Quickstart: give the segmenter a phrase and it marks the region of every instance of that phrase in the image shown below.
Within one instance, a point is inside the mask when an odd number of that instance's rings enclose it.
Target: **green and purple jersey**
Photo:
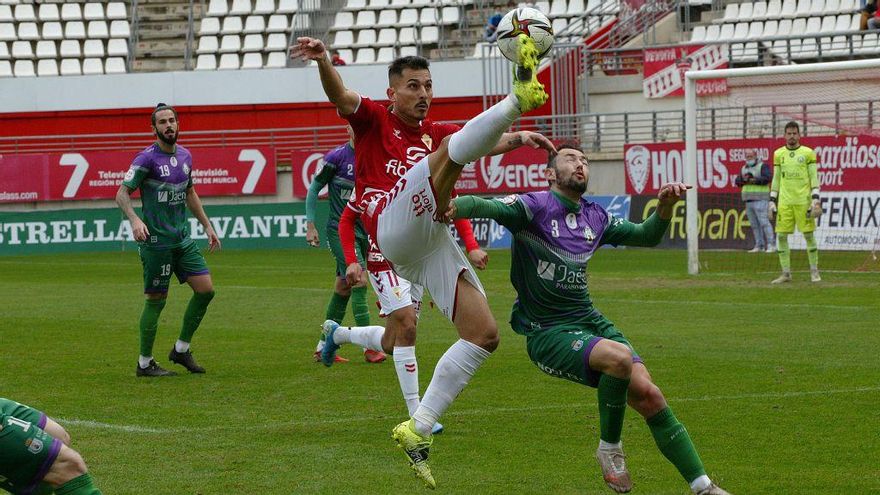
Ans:
[[[470,196],[456,198],[457,217],[476,218],[492,218],[512,231],[513,238],[510,280],[517,293],[511,316],[511,327],[519,334],[532,335],[544,329],[563,327],[578,327],[591,324],[599,313],[592,304],[589,292],[586,266],[598,248],[604,244],[640,246],[652,246],[659,242],[669,223],[654,214],[641,224],[635,224],[612,215],[599,205],[582,198],[577,204],[551,190],[511,196],[498,200],[487,200]]]
[[[186,148],[177,145],[173,154],[166,153],[155,143],[139,153],[135,158],[124,178],[123,185],[132,190],[139,189],[142,203],[142,218],[148,229],[150,234],[142,246],[148,249],[170,249],[180,247],[193,242],[189,236],[187,216],[187,191],[192,185],[192,156]]]

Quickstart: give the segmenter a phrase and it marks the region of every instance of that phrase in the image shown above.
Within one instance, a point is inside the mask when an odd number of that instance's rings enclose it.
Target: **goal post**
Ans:
[[[772,169],[772,150],[783,145],[784,122],[793,120],[801,124],[802,143],[813,148],[812,140],[848,139],[846,146],[870,139],[872,143],[880,138],[880,101],[875,96],[880,83],[880,58],[870,59],[791,65],[709,70],[688,70],[684,76],[685,110],[685,152],[682,176],[693,187],[686,195],[685,226],[689,274],[699,274],[705,266],[701,261],[701,235],[700,202],[707,199],[701,183],[706,185],[710,157],[701,155],[704,142],[719,143],[738,141],[742,145],[753,140],[760,143],[771,155],[763,159]],[[698,95],[699,82],[725,80],[726,90],[722,94]],[[733,184],[734,173],[742,164],[725,155],[725,164],[729,170],[728,197]],[[880,146],[871,145],[877,159],[871,158],[871,172],[880,174]],[[822,159],[830,155],[822,154],[818,157],[822,176]],[[838,156],[833,156],[834,167],[838,167]],[[871,192],[880,190],[876,185],[871,185]],[[717,183],[708,188],[718,190]],[[843,174],[843,165],[838,173]]]

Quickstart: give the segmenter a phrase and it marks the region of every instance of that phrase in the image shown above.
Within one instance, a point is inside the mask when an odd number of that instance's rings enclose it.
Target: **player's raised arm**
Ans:
[[[554,155],[557,151],[552,142],[546,137],[541,134],[530,131],[518,131],[503,134],[495,147],[490,151],[489,155],[496,155],[506,153],[522,146],[526,146],[537,149],[542,148]]]
[[[324,91],[330,102],[335,105],[340,115],[349,115],[356,110],[360,101],[360,95],[346,87],[339,73],[333,66],[323,42],[319,39],[304,37],[299,37],[295,44],[291,46],[290,57],[305,60],[315,60],[318,65],[320,77]]]
[[[682,183],[668,183],[661,186],[658,196],[658,205],[655,211],[642,223],[633,223],[621,218],[612,218],[609,226],[602,235],[601,243],[606,244],[645,247],[653,247],[660,243],[668,227],[674,212],[675,204],[682,199],[686,192],[692,186]]]
[[[446,216],[448,220],[464,218],[491,218],[512,230],[518,230],[525,227],[530,221],[528,212],[519,200],[512,196],[498,200],[489,200],[474,196],[459,196],[452,200]]]

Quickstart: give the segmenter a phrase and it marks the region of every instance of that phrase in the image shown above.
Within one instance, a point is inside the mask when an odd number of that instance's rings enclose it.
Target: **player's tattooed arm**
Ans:
[[[130,195],[132,191],[126,185],[121,185],[116,196],[116,201],[119,207],[129,220],[132,228],[132,232],[135,240],[139,242],[144,242],[150,234],[148,229],[144,222],[138,217],[133,208]]]
[[[490,151],[490,155],[502,154],[513,150],[522,146],[528,146],[536,149],[541,148],[545,149],[550,153],[556,153],[555,147],[550,140],[541,134],[529,131],[519,131],[517,132],[507,133],[503,134],[497,145]]]

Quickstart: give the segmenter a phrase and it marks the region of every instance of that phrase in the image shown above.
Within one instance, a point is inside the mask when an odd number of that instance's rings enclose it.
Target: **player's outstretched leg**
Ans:
[[[538,57],[538,52],[533,40],[524,34],[518,36],[518,44],[521,64],[514,66],[513,83],[513,93],[517,98],[521,112],[526,113],[543,105],[549,97],[544,87],[537,79]]]
[[[322,326],[322,334],[325,342],[321,352],[321,360],[324,365],[330,367],[334,362],[338,362],[336,353],[342,344],[351,343],[356,344],[364,348],[376,351],[382,351],[382,337],[385,332],[384,327],[378,326],[352,327],[343,327],[333,320],[326,320]]]
[[[392,439],[396,441],[399,448],[403,450],[406,455],[412,469],[417,477],[423,481],[426,486],[432,489],[436,488],[436,483],[427,462],[430,447],[433,441],[433,436],[429,434],[426,438],[415,431],[415,427],[414,420],[410,419],[401,423],[394,428],[392,432]]]

